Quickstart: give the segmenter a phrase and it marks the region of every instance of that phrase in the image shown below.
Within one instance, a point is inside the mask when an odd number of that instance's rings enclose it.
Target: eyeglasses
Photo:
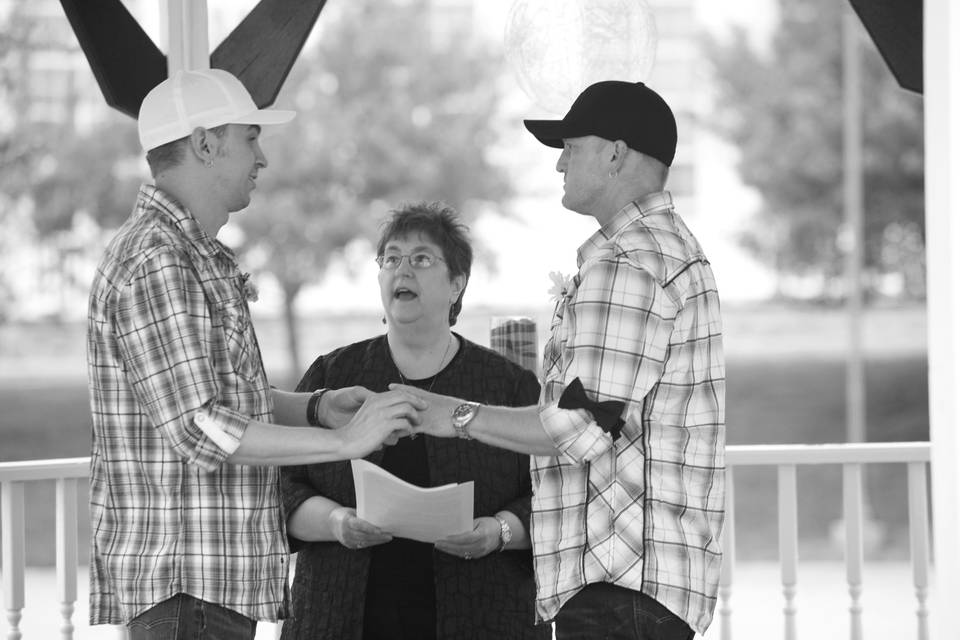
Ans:
[[[441,257],[425,251],[422,251],[410,254],[388,253],[377,256],[375,260],[381,269],[394,270],[398,269],[402,263],[403,259],[407,258],[411,267],[418,270],[431,268],[438,261],[443,261],[445,260]]]

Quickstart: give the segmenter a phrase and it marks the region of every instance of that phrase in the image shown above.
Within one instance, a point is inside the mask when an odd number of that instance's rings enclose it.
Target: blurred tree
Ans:
[[[821,275],[826,283],[843,272],[843,246],[839,239],[843,221],[842,125],[843,121],[841,16],[848,3],[835,0],[779,0],[780,23],[766,51],[757,51],[741,27],[728,38],[706,38],[706,59],[711,61],[719,95],[715,125],[742,153],[739,169],[745,183],[757,188],[765,202],[750,230],[743,234],[743,245],[782,274]],[[915,278],[915,265],[899,265],[888,256],[916,255],[915,246],[923,238],[923,188],[922,97],[900,89],[865,32],[862,39],[863,141],[866,265],[876,271],[904,269],[899,273],[908,287],[922,286],[922,278]]]
[[[235,218],[243,232],[248,264],[258,263],[277,278],[283,294],[291,373],[298,376],[301,371],[294,305],[304,285],[320,280],[331,261],[356,239],[372,239],[389,209],[409,200],[443,200],[457,208],[469,222],[484,203],[500,203],[511,195],[510,181],[501,169],[487,161],[487,150],[495,138],[499,93],[496,82],[503,62],[481,41],[431,13],[429,0],[354,0],[328,4],[318,23],[318,46],[304,51],[292,71],[276,104],[299,110],[292,124],[267,131],[263,144],[271,165],[259,182],[250,211]],[[378,295],[373,290],[360,295]]]
[[[0,193],[4,201],[4,206],[0,208],[4,216],[11,211],[10,203],[29,193],[39,159],[52,148],[56,135],[52,131],[33,125],[25,116],[29,107],[29,61],[32,55],[42,48],[39,25],[26,0],[15,0],[4,7],[3,27],[0,31],[0,169]]]
[[[46,235],[71,228],[75,213],[83,210],[103,228],[117,228],[130,214],[139,184],[144,180],[146,167],[138,141],[136,127],[128,117],[111,111],[105,120],[81,135],[66,129],[56,148],[45,152],[42,170],[37,171],[31,188],[35,204],[34,223],[41,234]]]
[[[64,269],[69,254],[77,252],[83,241],[73,230],[76,213],[85,212],[102,227],[116,227],[129,213],[137,186],[143,175],[135,125],[128,119],[101,107],[108,117],[96,125],[77,126],[82,76],[75,63],[83,58],[75,39],[63,39],[63,30],[68,28],[65,16],[51,15],[51,8],[28,0],[12,0],[3,9],[4,28],[0,34],[0,165],[0,219],[7,229],[25,210],[30,216],[31,227],[26,237],[38,236],[46,248],[54,250],[54,259],[40,267],[57,274],[62,300],[66,288],[86,289],[88,282],[78,281]],[[60,33],[52,29],[58,18],[63,21]],[[87,71],[91,84],[94,77]]]
[[[26,168],[29,164],[37,143],[26,136],[18,129],[19,117],[23,109],[23,92],[18,89],[24,75],[23,60],[36,45],[36,24],[27,13],[25,0],[18,0],[5,7],[4,27],[0,32],[0,99],[0,166],[0,191],[7,198],[18,196],[28,182]]]

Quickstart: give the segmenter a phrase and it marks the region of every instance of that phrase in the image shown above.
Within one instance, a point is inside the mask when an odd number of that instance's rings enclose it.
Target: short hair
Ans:
[[[465,277],[464,287],[455,302],[451,305],[448,318],[450,326],[455,325],[462,306],[463,296],[470,276],[473,258],[473,252],[468,234],[469,228],[459,220],[456,210],[441,201],[405,204],[390,212],[390,217],[384,222],[377,246],[377,255],[383,255],[387,243],[393,239],[419,234],[424,235],[441,248],[451,279],[461,275]]]
[[[177,166],[182,162],[186,151],[188,136],[164,144],[147,151],[146,158],[151,174],[155,178],[162,172]],[[223,137],[227,129],[228,124],[207,129],[219,139]]]

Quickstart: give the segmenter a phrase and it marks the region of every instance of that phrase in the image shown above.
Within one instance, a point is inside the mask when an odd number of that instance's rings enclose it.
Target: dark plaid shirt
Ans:
[[[719,301],[712,271],[698,243],[675,212],[670,195],[664,191],[627,206],[579,248],[578,271],[558,305],[545,353],[541,421],[562,454],[558,457],[534,456],[531,462],[534,492],[531,528],[538,586],[538,616],[552,620],[565,602],[588,583],[608,582],[648,594],[703,634],[713,616],[721,564],[720,536],[724,503],[724,404],[725,378]],[[583,410],[560,410],[557,404],[563,389],[578,377],[592,399],[625,402],[623,435],[615,441]]]
[[[280,504],[277,468],[233,465],[224,461],[235,451],[251,418],[270,422],[272,402],[244,292],[244,283],[232,251],[208,235],[188,211],[153,186],[142,186],[134,212],[109,245],[93,281],[88,318],[88,370],[93,420],[90,503],[92,529],[90,623],[122,624],[180,591],[257,619],[273,620],[286,615],[288,548]]]

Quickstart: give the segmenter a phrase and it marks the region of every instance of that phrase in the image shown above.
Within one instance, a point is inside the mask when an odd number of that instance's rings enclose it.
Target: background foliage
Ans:
[[[250,264],[273,274],[281,286],[290,339],[288,349],[292,370],[300,370],[294,305],[304,285],[320,280],[330,262],[354,240],[372,239],[388,211],[405,201],[443,200],[456,207],[468,222],[484,207],[497,207],[512,196],[512,186],[502,168],[489,162],[486,151],[496,137],[499,91],[496,80],[504,74],[499,54],[466,33],[449,33],[431,28],[428,2],[419,0],[401,4],[379,0],[355,0],[321,16],[323,27],[317,48],[303,52],[286,82],[277,106],[291,106],[299,111],[297,119],[263,139],[270,164],[248,211],[236,219],[246,234],[243,248]]]
[[[260,180],[250,208],[234,217],[243,239],[237,248],[245,268],[274,277],[282,293],[290,371],[300,371],[295,302],[305,286],[322,281],[328,265],[356,240],[371,240],[390,209],[406,201],[443,200],[459,209],[468,224],[482,209],[500,211],[514,191],[504,169],[487,158],[499,131],[500,80],[505,77],[502,57],[490,42],[436,21],[428,0],[353,0],[329,4],[317,24],[316,45],[305,48],[289,75],[276,105],[299,111],[292,124],[266,130],[263,143],[270,165]],[[138,184],[149,179],[133,120],[113,111],[90,127],[80,127],[72,119],[33,125],[18,100],[30,94],[30,55],[47,55],[52,48],[76,52],[74,38],[58,44],[40,29],[25,0],[12,0],[0,40],[0,108],[8,110],[14,125],[0,129],[0,216],[4,218],[24,209],[37,236],[61,254],[71,250],[71,241],[56,242],[73,230],[80,213],[111,234],[131,212]],[[0,302],[8,296],[0,285]]]
[[[831,0],[779,0],[780,22],[766,51],[753,46],[742,27],[726,39],[710,38],[706,40],[706,59],[711,61],[718,93],[715,127],[742,151],[739,172],[745,183],[758,189],[764,201],[754,223],[742,236],[743,245],[780,273],[814,274],[828,281],[842,273],[844,253],[841,237],[843,212],[843,120],[841,19],[848,3]],[[923,295],[923,272],[910,267],[923,262],[923,189],[922,98],[900,88],[864,31],[861,36],[865,229],[865,262],[875,274],[900,273],[909,294]]]

